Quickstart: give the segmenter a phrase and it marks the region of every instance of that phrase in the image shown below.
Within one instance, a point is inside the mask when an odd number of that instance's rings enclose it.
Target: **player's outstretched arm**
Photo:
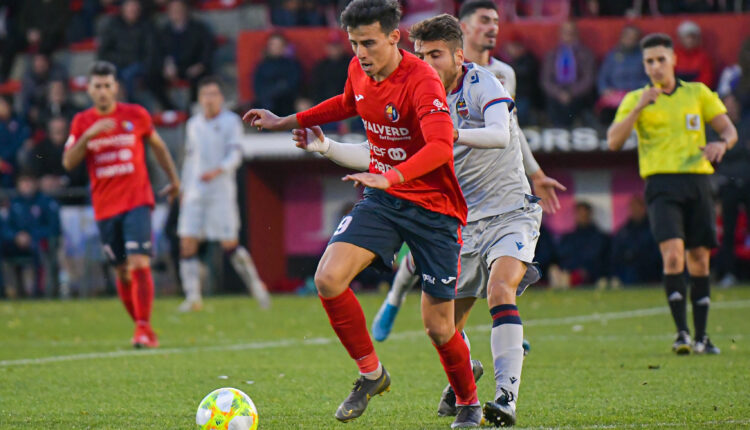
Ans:
[[[369,170],[370,158],[369,145],[367,141],[360,143],[343,143],[335,141],[327,137],[317,125],[313,127],[293,130],[293,139],[296,143],[297,147],[303,149],[308,152],[317,152],[339,165],[356,170],[365,171]]]
[[[297,121],[296,115],[292,115],[281,117],[266,109],[251,109],[242,117],[243,121],[248,123],[259,130],[266,129],[266,130],[279,131],[289,130],[300,127],[300,125]]]
[[[170,184],[163,188],[160,193],[162,195],[166,195],[170,202],[179,196],[180,190],[180,179],[175,166],[174,162],[164,141],[154,129],[146,140],[150,145],[157,161],[162,169],[166,174],[170,182]]]
[[[115,128],[116,124],[114,120],[110,118],[106,118],[95,122],[70,146],[65,149],[62,162],[63,167],[68,171],[75,169],[85,159],[86,155],[88,142],[96,136],[101,133],[109,131]]]
[[[630,111],[620,121],[618,118],[623,108],[628,108],[622,105],[632,101],[628,96],[624,99],[619,109],[614,122],[612,123],[607,132],[607,140],[609,149],[615,151],[621,149],[629,137],[642,110],[650,104],[655,102],[658,97],[662,92],[661,87],[652,87],[643,91],[640,99]]]
[[[479,149],[502,148],[507,147],[510,142],[511,135],[510,130],[510,114],[507,103],[498,103],[488,107],[484,113],[485,127],[472,129],[457,129],[458,136],[455,143]]]

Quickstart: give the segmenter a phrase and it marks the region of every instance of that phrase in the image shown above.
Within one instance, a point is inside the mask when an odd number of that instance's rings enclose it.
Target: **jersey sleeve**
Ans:
[[[417,118],[421,121],[425,116],[435,113],[441,113],[446,115],[450,121],[450,113],[446,99],[445,90],[442,84],[437,77],[436,72],[430,68],[430,71],[434,74],[434,78],[432,77],[416,80],[412,98],[414,101],[417,114]]]
[[[81,122],[80,118],[81,118],[80,114],[76,114],[73,119],[71,124],[70,131],[68,138],[65,144],[64,149],[66,151],[75,144],[75,143],[81,136],[83,132],[81,129]]]
[[[221,167],[224,172],[234,172],[240,165],[242,161],[242,152],[241,141],[243,128],[241,119],[237,115],[232,115],[229,124],[230,129],[229,132],[230,137],[226,144],[226,150],[225,155],[221,162]]]
[[[637,105],[639,98],[639,92],[635,91],[630,91],[632,92],[628,92],[621,102],[617,110],[613,123],[621,122],[635,107]]]
[[[701,108],[701,113],[705,122],[711,122],[717,115],[724,114],[728,111],[725,106],[718,96],[716,92],[711,91],[705,84],[699,83],[699,97]]]
[[[508,92],[503,86],[498,79],[488,73],[483,75],[473,70],[475,78],[470,77],[470,81],[476,79],[476,83],[470,85],[479,86],[478,91],[471,91],[475,98],[476,108],[481,111],[484,116],[488,108],[497,104],[505,103],[509,112],[513,110],[514,106],[513,100]]]

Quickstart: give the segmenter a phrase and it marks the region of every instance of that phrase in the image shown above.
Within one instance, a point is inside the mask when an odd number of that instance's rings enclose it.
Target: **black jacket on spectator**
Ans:
[[[263,108],[268,109],[281,116],[289,115],[294,113],[294,102],[299,93],[302,70],[298,62],[294,59],[286,57],[272,58],[267,56],[257,67],[254,78],[254,88],[256,96],[256,104]]]
[[[149,21],[142,19],[132,25],[127,24],[123,18],[118,15],[111,18],[104,26],[99,38],[99,44],[97,56],[100,60],[109,61],[119,68],[123,68],[136,63],[144,63],[151,51],[152,44],[153,30]]]
[[[327,99],[342,93],[345,85],[348,73],[348,69],[351,58],[346,55],[342,55],[339,59],[324,58],[314,67],[312,81],[311,95],[315,103],[319,103]]]
[[[67,82],[68,75],[66,69],[55,62],[50,61],[50,67],[47,73],[43,75],[39,75],[35,73],[30,68],[22,79],[22,111],[24,115],[29,115],[30,110],[33,109],[38,113],[47,106],[47,85],[50,81],[57,80]]]
[[[191,17],[183,31],[176,31],[172,26],[168,24],[159,29],[153,54],[151,66],[161,72],[166,58],[171,57],[174,61],[180,76],[184,77],[185,70],[189,67],[196,64],[203,64],[208,74],[211,69],[215,45],[213,35],[206,24]]]
[[[579,226],[573,231],[562,236],[559,246],[560,265],[564,270],[571,271],[581,270],[585,271],[585,282],[592,283],[603,277],[608,275],[610,238],[600,230],[594,224],[586,226]]]
[[[29,156],[28,165],[35,177],[39,178],[46,175],[61,176],[67,176],[67,172],[62,166],[62,159],[64,150],[64,146],[56,145],[48,138],[35,145],[30,152]]]
[[[648,217],[638,221],[631,219],[614,235],[612,242],[612,276],[616,277],[625,284],[633,284],[659,281],[661,277],[661,259],[659,249],[651,232]]]

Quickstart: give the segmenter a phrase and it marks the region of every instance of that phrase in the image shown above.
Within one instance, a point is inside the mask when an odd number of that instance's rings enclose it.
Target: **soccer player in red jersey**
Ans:
[[[107,257],[115,266],[118,295],[135,323],[135,329],[132,344],[136,347],[158,347],[158,339],[151,327],[150,320],[154,292],[153,281],[150,269],[151,239],[151,210],[154,205],[154,197],[146,168],[144,142],[150,144],[156,159],[169,178],[170,184],[161,192],[171,199],[179,195],[180,181],[172,159],[164,142],[154,129],[149,113],[141,106],[116,102],[118,88],[115,65],[100,61],[92,65],[89,75],[88,93],[95,105],[73,117],[70,136],[65,146],[63,165],[69,171],[85,160],[90,178],[94,212]]]
[[[458,412],[452,427],[477,427],[482,419],[468,349],[455,327],[453,302],[459,270],[460,228],[466,222],[467,208],[453,169],[453,126],[446,103],[445,90],[436,72],[427,64],[408,52],[398,49],[400,10],[397,0],[353,0],[342,13],[341,18],[356,56],[350,64],[344,92],[304,112],[281,118],[266,110],[252,109],[243,118],[258,128],[286,130],[337,121],[358,115],[363,119],[370,145],[370,172],[347,175],[344,179],[366,186],[365,197],[341,222],[330,241],[316,271],[315,281],[323,306],[338,337],[358,366],[361,375],[350,394],[339,407],[335,416],[341,421],[349,421],[361,415],[366,408],[370,397],[387,390],[391,380],[376,355],[361,307],[349,286],[354,276],[371,264],[390,269],[395,252],[406,242],[412,251],[422,279],[422,316],[425,329],[437,349],[449,381],[456,391]]]

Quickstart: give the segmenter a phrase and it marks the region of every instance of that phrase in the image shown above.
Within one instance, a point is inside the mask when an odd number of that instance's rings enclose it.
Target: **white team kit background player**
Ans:
[[[218,241],[229,256],[232,265],[249,290],[263,308],[270,306],[270,296],[255,267],[249,253],[238,241],[240,222],[237,200],[236,171],[242,162],[241,140],[243,129],[241,118],[236,114],[224,108],[224,101],[220,80],[208,76],[199,83],[198,100],[201,111],[188,120],[186,130],[185,154],[182,171],[183,192],[178,223],[178,235],[180,239],[180,274],[186,299],[180,306],[180,311],[200,310],[202,306],[200,278],[200,262],[197,255],[200,241]]]

